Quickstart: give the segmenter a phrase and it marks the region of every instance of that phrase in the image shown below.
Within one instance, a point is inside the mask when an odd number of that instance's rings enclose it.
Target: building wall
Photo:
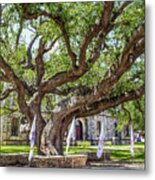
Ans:
[[[101,130],[101,128],[102,122],[104,127],[103,133],[104,131],[105,140],[112,140],[112,139],[115,135],[115,124],[117,121],[117,119],[115,119],[109,116],[103,116],[99,115],[97,116],[93,116],[86,118],[75,119],[77,120],[75,121],[81,122],[82,126],[82,137],[84,137],[80,140],[91,141],[97,141],[99,137]],[[74,133],[74,138],[77,139],[76,136],[76,134],[77,128],[75,124]]]
[[[101,129],[102,122],[103,123],[104,129],[103,128],[104,136],[105,140],[111,140],[116,136],[115,123],[117,123],[117,119],[112,118],[111,116],[105,115],[96,115],[98,116],[93,116],[86,118],[84,118],[76,119],[75,127],[74,128],[74,132],[72,136],[72,139],[79,141],[90,141],[97,144]],[[18,134],[17,136],[13,136],[11,131],[13,120],[12,118],[4,117],[1,118],[1,130],[2,132],[1,139],[0,139],[3,144],[27,144],[28,142],[28,133],[24,132],[26,133],[21,132],[20,130],[22,126],[20,119],[21,118],[17,116],[16,118],[18,119]],[[80,133],[81,133],[79,137],[77,139],[77,135]],[[69,126],[68,130],[68,132],[70,128]],[[123,136],[124,136],[123,132],[122,135]],[[81,127],[81,131],[80,129]]]
[[[1,144],[5,145],[9,144],[9,145],[13,144],[12,145],[16,144],[14,145],[23,144],[27,144],[27,134],[25,131],[24,133],[20,132],[20,117],[15,117],[17,116],[12,117],[8,117],[4,116],[6,117],[1,117],[0,122],[1,120],[0,124],[1,126],[0,130],[1,128],[0,134],[1,138],[0,139]],[[17,126],[18,126],[13,133],[13,119],[16,118]]]

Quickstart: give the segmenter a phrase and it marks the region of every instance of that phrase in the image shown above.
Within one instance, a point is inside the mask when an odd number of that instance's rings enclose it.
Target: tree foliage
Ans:
[[[123,2],[119,1],[99,2],[51,3],[21,4],[1,4],[1,12],[0,27],[1,25],[0,46],[1,51],[0,60],[0,88],[1,94],[0,101],[6,99],[3,105],[4,109],[9,106],[9,98],[13,97],[15,101],[15,107],[20,113],[25,115],[31,124],[34,114],[37,114],[37,121],[40,128],[39,133],[42,132],[46,118],[43,114],[43,111],[52,113],[52,119],[59,119],[56,124],[61,124],[62,128],[67,128],[73,116],[80,117],[84,117],[97,114],[103,111],[127,102],[126,106],[132,113],[132,119],[138,122],[139,117],[137,111],[133,108],[136,107],[136,102],[128,102],[139,99],[144,93],[144,25],[145,21],[144,14],[144,1],[137,0],[133,2],[127,1]],[[142,97],[140,104],[145,103]]]

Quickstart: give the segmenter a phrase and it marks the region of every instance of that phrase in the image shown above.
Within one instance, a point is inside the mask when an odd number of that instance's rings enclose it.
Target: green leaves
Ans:
[[[145,128],[145,122],[144,113],[145,109],[144,104],[144,97],[142,97],[138,100],[124,103],[121,105],[120,105],[114,109],[110,109],[109,112],[115,116],[117,116],[118,120],[117,130],[120,131],[121,131],[130,124],[130,120],[131,121],[133,122],[134,130],[144,130]]]
[[[91,31],[94,25],[99,23],[102,14],[104,3],[95,1],[97,2],[86,2],[64,3],[41,3],[30,4],[27,6],[29,15],[37,15],[41,13],[50,14],[49,16],[42,15],[32,19],[26,19],[21,4],[10,4],[6,6],[2,13],[2,20],[8,25],[1,27],[1,38],[3,42],[0,46],[2,55],[4,56],[7,62],[15,72],[19,78],[23,79],[30,85],[36,86],[36,68],[35,59],[38,53],[38,49],[41,37],[43,45],[44,43],[47,48],[55,38],[60,37],[51,50],[43,55],[43,59],[45,72],[42,80],[47,80],[57,73],[63,71],[70,71],[72,67],[72,62],[67,50],[71,48],[76,55],[77,65],[79,61],[79,55],[81,46],[88,32]],[[103,43],[104,48],[99,47],[100,56],[93,65],[89,65],[90,70],[80,78],[73,82],[64,85],[59,88],[66,86],[85,85],[91,88],[98,85],[103,79],[105,74],[112,64],[114,64],[118,61],[125,46],[127,46],[129,38],[135,29],[144,24],[144,1],[135,1],[125,8],[122,14],[117,18],[115,22],[110,22],[109,28],[111,28]],[[111,94],[116,95],[124,92],[127,90],[137,89],[144,81],[144,58],[142,55],[134,64],[120,79],[113,89]],[[28,48],[31,41],[37,34],[38,37],[35,41],[31,50],[32,57],[31,62],[34,66],[34,69],[23,69],[27,62],[28,58]],[[98,41],[98,36],[96,36],[91,41],[86,52],[86,61],[87,63]],[[114,7],[112,14],[124,3],[116,1]],[[69,39],[70,47],[66,47],[66,42],[65,37]],[[22,21],[22,29],[20,34],[20,25]],[[19,41],[18,46],[16,43],[19,35]],[[97,48],[95,52],[99,52]],[[25,61],[24,64],[20,62]],[[65,35],[63,33],[65,30]]]

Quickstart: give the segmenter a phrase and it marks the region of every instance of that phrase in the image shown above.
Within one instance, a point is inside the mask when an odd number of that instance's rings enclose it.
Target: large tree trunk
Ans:
[[[47,123],[43,131],[41,138],[41,150],[44,154],[49,155],[63,155],[63,147],[64,135],[66,131],[68,126],[70,123],[72,118],[71,117],[67,117],[67,119],[63,117],[61,117],[57,114],[54,114],[52,119]]]
[[[41,143],[40,150],[46,155],[56,155],[60,154],[63,155],[63,137],[61,131],[62,127],[54,124],[53,124],[52,120],[50,120],[45,127],[42,134],[41,139]]]
[[[41,146],[41,138],[43,131],[43,130],[46,125],[46,123],[42,116],[41,110],[41,106],[42,94],[39,94],[39,93],[35,96],[34,97],[34,98],[31,104],[31,109],[33,109],[33,113],[35,117],[36,116],[37,117],[36,126],[36,144],[38,148],[37,150],[39,155],[43,155],[44,154],[41,150],[40,148]]]
[[[38,148],[37,151],[39,155],[43,155],[43,153],[40,149],[41,143],[41,138],[43,131],[43,130],[45,126],[46,125],[44,120],[43,120],[41,116],[37,116],[37,119],[36,128],[37,126],[36,130],[37,128],[36,133],[36,143]]]

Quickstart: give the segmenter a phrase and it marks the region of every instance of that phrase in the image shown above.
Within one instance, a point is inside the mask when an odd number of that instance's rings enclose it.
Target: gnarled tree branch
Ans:
[[[34,65],[32,63],[32,47],[38,37],[38,35],[37,33],[31,41],[28,47],[27,52],[27,60],[26,65],[22,68],[25,69],[34,69]]]
[[[14,72],[11,68],[6,62],[0,54],[0,67],[5,73],[5,75],[10,82],[15,86],[18,96],[18,102],[21,110],[23,114],[25,114],[28,120],[31,122],[32,118],[31,120],[32,115],[31,111],[27,104],[25,100],[25,92],[26,88],[22,80],[18,78]]]
[[[87,107],[84,112],[80,112],[78,116],[79,117],[83,117],[95,115],[101,113],[101,112],[113,107],[115,107],[124,102],[126,102],[138,99],[144,94],[145,90],[145,86],[143,84],[142,86],[135,90],[134,90],[127,92],[124,93],[117,96],[103,99],[102,100],[95,103],[90,106]]]
[[[15,91],[15,89],[13,88],[8,88],[10,89],[6,89],[5,91],[1,93],[0,100],[1,101],[5,99],[9,96],[11,92]]]
[[[86,55],[86,53],[88,46],[94,37],[96,37],[101,30],[105,34],[107,31],[108,24],[110,23],[110,17],[112,12],[113,4],[114,6],[113,2],[105,2],[104,5],[102,16],[101,16],[99,24],[95,24],[93,28],[91,26],[91,28],[87,34],[84,40],[80,49],[79,62],[79,66],[87,66],[85,61]]]
[[[76,66],[76,56],[71,47],[70,40],[67,32],[64,26],[64,24],[60,18],[61,17],[58,17],[44,11],[37,14],[38,13],[33,14],[29,12],[28,11],[28,6],[29,8],[30,4],[25,4],[23,5],[22,6],[23,10],[23,14],[24,18],[29,19],[36,19],[40,16],[50,17],[49,18],[51,19],[57,24],[61,31],[64,38],[64,42],[65,41],[68,52],[69,55],[72,61],[72,65],[74,69]]]

